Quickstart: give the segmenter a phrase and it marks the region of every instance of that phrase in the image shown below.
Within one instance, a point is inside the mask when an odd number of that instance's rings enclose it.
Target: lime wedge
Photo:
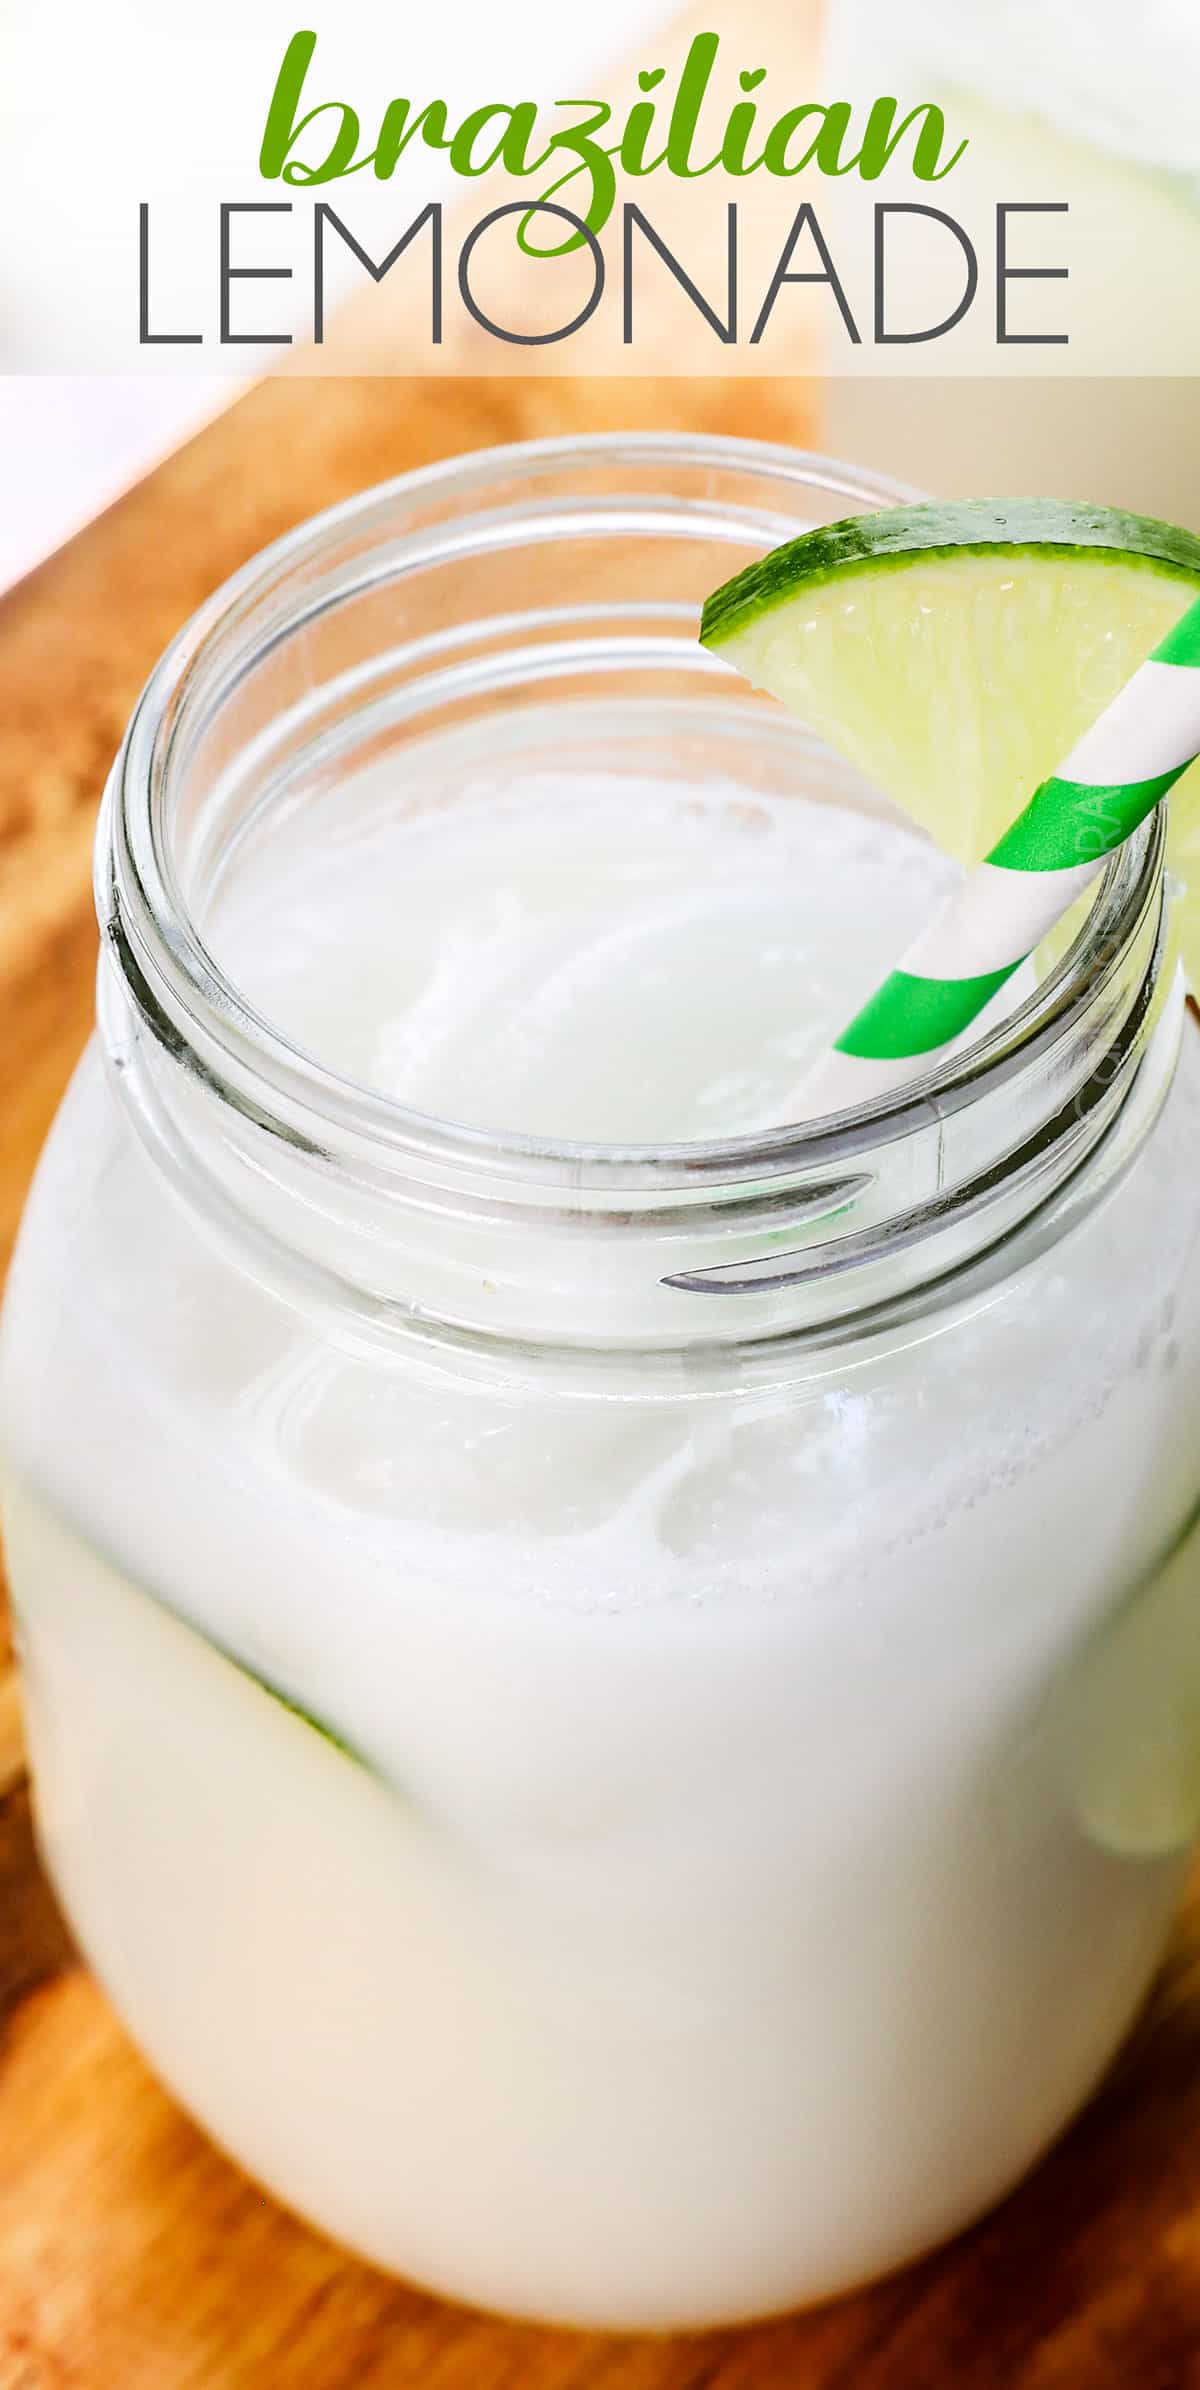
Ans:
[[[913,506],[856,517],[811,532],[765,556],[712,594],[704,608],[701,639],[853,761],[945,849],[967,865],[980,859],[1200,590],[1200,538],[1162,523],[1117,511],[1032,499]],[[1193,767],[1171,795],[1171,862],[1192,893],[1180,924],[1193,987],[1200,985],[1200,769]]]
[[[1200,1641],[1195,1630],[1200,1579],[1200,1527],[1194,1517],[1158,1573],[1096,1640],[1069,1677],[1049,1715],[1064,1765],[1071,1806],[1083,1830],[1100,1848],[1124,1858],[1146,1860],[1188,1851],[1200,1830]]]

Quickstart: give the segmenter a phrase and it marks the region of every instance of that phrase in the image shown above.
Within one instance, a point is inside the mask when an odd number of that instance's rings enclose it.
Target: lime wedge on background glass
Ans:
[[[701,640],[840,750],[960,862],[978,862],[1200,590],[1200,538],[1151,519],[1049,499],[916,505],[851,518],[813,531],[772,552],[714,592],[704,607]],[[1200,768],[1192,767],[1171,794],[1170,859],[1189,892],[1179,910],[1182,940],[1192,986],[1200,988]]]

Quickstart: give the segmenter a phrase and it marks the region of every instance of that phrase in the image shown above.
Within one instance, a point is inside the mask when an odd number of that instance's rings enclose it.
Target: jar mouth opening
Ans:
[[[1160,888],[1165,838],[1157,816],[1111,858],[1074,942],[1023,1002],[978,1040],[931,1065],[902,1089],[834,1113],[728,1137],[618,1143],[486,1129],[429,1114],[331,1068],[257,1011],[209,953],[177,879],[168,838],[173,771],[183,737],[200,713],[219,711],[231,684],[213,665],[216,647],[252,630],[259,640],[294,627],[298,602],[317,613],[361,588],[374,569],[371,551],[385,527],[392,532],[391,570],[409,546],[416,564],[427,554],[419,521],[395,541],[395,517],[452,486],[466,525],[473,491],[486,492],[501,476],[530,490],[595,466],[694,471],[702,498],[704,475],[743,470],[862,507],[897,504],[915,493],[811,452],[716,436],[635,433],[512,443],[436,463],[367,490],[310,519],[257,555],[204,603],[166,651],[142,693],[110,784],[97,845],[97,904],[102,924],[165,1043],[189,1054],[212,1084],[296,1142],[305,1122],[315,1142],[343,1137],[395,1167],[415,1158],[566,1189],[608,1184],[630,1190],[717,1184],[823,1167],[929,1127],[930,1122],[986,1099],[1054,1049],[1114,974]],[[356,544],[356,562],[335,588],[320,583],[320,560],[332,540]],[[690,669],[725,680],[729,671],[692,641],[679,643]],[[762,513],[764,545],[795,526]]]

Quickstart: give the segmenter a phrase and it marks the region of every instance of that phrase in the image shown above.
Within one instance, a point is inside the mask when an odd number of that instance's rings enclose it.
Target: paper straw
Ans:
[[[1200,753],[1200,605],[1194,602],[1052,776],[1045,781],[987,857],[947,899],[931,922],[801,1085],[799,1109],[809,1116],[857,1105],[909,1082],[965,1030],[1100,872],[1108,855],[1123,844]]]

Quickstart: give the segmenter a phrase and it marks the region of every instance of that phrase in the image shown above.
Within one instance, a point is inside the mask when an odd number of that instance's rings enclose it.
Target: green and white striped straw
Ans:
[[[805,1080],[798,1094],[807,1115],[852,1107],[905,1084],[962,1033],[1098,875],[1108,855],[1124,843],[1200,753],[1200,606],[1196,600],[1053,775],[1042,784],[984,862],[971,872]]]

